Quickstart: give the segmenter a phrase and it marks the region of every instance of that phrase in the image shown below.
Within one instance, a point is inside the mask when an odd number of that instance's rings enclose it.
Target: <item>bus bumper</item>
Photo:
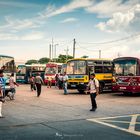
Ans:
[[[131,93],[140,93],[140,86],[123,86],[115,85],[117,86],[112,86],[112,91],[117,92],[121,92],[128,93],[126,92]]]
[[[68,83],[68,88],[71,89],[84,90],[84,92],[87,88],[87,83]]]

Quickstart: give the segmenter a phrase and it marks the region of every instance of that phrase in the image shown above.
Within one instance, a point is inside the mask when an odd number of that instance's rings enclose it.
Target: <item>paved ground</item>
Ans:
[[[89,95],[80,94],[73,90],[69,91],[70,95],[63,95],[63,90],[59,90],[55,88],[49,89],[44,86],[40,98],[36,97],[36,93],[29,90],[29,85],[22,85],[17,89],[16,100],[10,102],[8,98],[6,102],[3,106],[3,113],[6,118],[0,119],[0,140],[23,139],[67,139],[84,140],[99,139],[106,139],[115,140],[122,139],[126,140],[131,139],[139,139],[140,133],[140,101],[140,95],[130,96],[124,96],[119,93],[108,93],[102,94],[97,97],[98,106],[98,110],[95,112],[90,112],[90,100]]]

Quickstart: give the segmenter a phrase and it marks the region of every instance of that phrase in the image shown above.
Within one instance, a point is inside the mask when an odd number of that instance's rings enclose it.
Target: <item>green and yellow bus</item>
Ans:
[[[112,81],[113,65],[112,60],[106,59],[101,59],[83,58],[75,58],[77,59],[72,59],[67,61],[67,74],[69,78],[68,83],[68,88],[71,88],[76,89],[81,93],[85,91],[88,83],[89,81],[89,77],[90,73],[95,73],[96,77],[99,81],[100,85],[100,92],[107,90],[112,90]]]

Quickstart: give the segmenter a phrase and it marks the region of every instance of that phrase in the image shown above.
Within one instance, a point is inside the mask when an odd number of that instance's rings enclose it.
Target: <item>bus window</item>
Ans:
[[[90,66],[89,69],[89,74],[94,73],[95,73],[94,66]]]
[[[85,61],[71,61],[73,62],[69,62],[67,65],[67,73],[70,74],[85,74],[86,72],[86,65]]]
[[[95,66],[95,73],[103,73],[103,66]]]
[[[106,65],[111,65],[111,62],[109,61],[103,61],[103,64]]]
[[[112,73],[112,67],[110,66],[104,66],[103,69],[104,67],[103,72],[106,73]]]

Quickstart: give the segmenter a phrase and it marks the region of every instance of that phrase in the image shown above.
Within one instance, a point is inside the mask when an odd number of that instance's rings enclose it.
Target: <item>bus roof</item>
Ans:
[[[26,64],[26,66],[31,67],[36,67],[34,66],[40,67],[41,66],[45,67],[47,65],[45,64],[30,64],[32,65]]]
[[[140,60],[139,58],[133,57],[120,57],[113,59],[113,61],[122,60],[127,59],[125,60],[131,59]]]
[[[68,62],[74,60],[94,60],[97,61],[95,60],[100,61],[114,61],[112,59],[100,58],[73,58],[75,59],[71,59],[66,62]]]
[[[13,58],[15,57],[4,55],[0,55],[0,57],[12,58]]]
[[[63,63],[52,62],[48,62],[47,64],[51,64],[62,65]]]

